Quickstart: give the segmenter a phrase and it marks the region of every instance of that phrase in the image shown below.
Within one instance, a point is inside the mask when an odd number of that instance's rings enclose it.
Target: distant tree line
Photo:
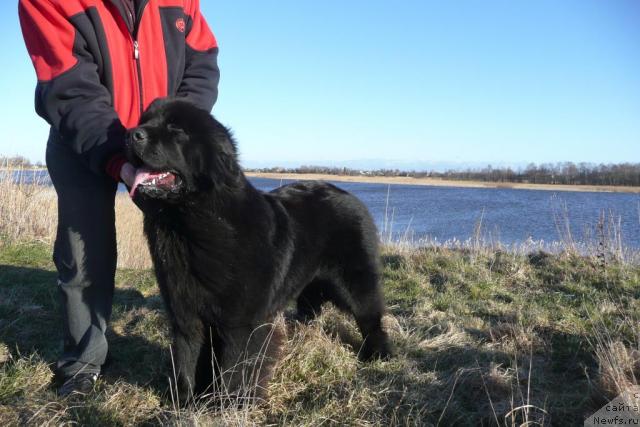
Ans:
[[[523,168],[514,169],[509,167],[493,167],[489,165],[484,168],[468,168],[464,170],[448,170],[444,172],[430,171],[406,171],[395,169],[360,170],[343,167],[333,167],[306,165],[295,168],[287,168],[277,167],[253,169],[245,169],[249,172],[276,173],[316,174],[353,176],[413,177],[418,178],[426,177],[455,180],[512,183],[584,185],[640,186],[640,163],[602,164],[563,162],[553,164],[547,163],[539,165],[532,163]],[[17,155],[12,157],[0,155],[0,167],[25,168],[39,168],[45,166],[40,162],[33,163],[25,157]]]
[[[523,169],[514,170],[510,168],[494,168],[490,166],[477,170],[455,171],[448,171],[438,175],[444,178],[464,180],[471,180],[495,182],[506,182],[544,184],[585,185],[640,186],[640,163],[606,164],[596,164],[582,163],[577,164],[570,162],[550,164],[530,164]]]
[[[419,178],[426,177],[455,180],[515,183],[585,185],[640,186],[640,163],[600,164],[563,162],[552,164],[530,164],[523,168],[514,169],[509,167],[501,167],[495,168],[490,165],[484,168],[459,170],[448,170],[444,172],[428,171],[404,171],[396,169],[381,169],[366,171],[341,167],[303,166],[295,168],[284,168],[278,167],[254,169],[246,169],[250,172],[276,173],[317,174],[357,176],[410,177]]]
[[[23,156],[18,155],[10,157],[0,155],[0,167],[21,168],[40,168],[45,166],[40,162],[32,163],[30,160]]]

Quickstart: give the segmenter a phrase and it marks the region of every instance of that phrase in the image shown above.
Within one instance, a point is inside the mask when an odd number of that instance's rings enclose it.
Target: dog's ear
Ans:
[[[236,144],[233,138],[231,131],[220,124],[220,128],[216,135],[214,159],[215,171],[212,171],[219,181],[222,180],[227,187],[231,187],[235,188],[238,184],[241,174],[241,169],[238,161]]]
[[[165,97],[158,97],[153,100],[146,108],[140,121],[143,122],[154,114],[154,112],[171,101],[171,98]]]
[[[198,187],[204,190],[210,189],[219,190],[226,190],[238,188],[242,181],[242,172],[238,161],[235,141],[229,129],[228,129],[211,117],[207,127],[205,138],[206,142],[205,146],[201,148],[200,153],[204,157],[196,160],[202,166],[200,170],[202,173],[198,180]]]
[[[147,108],[147,110],[153,110],[160,107],[161,106],[168,103],[171,99],[172,98],[163,97],[160,97],[156,98],[151,102]]]

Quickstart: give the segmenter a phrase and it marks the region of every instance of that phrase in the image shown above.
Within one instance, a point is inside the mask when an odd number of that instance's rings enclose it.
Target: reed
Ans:
[[[0,235],[5,243],[37,241],[52,245],[55,239],[57,224],[57,198],[54,189],[43,182],[42,174],[35,170],[13,169],[0,169]],[[118,259],[118,268],[151,268],[151,261],[147,245],[142,230],[142,214],[125,193],[117,193],[115,206]]]

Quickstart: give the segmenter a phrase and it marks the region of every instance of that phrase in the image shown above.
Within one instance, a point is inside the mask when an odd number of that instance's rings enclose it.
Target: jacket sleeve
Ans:
[[[19,0],[19,14],[22,31],[26,46],[36,71],[38,80],[35,97],[36,112],[49,123],[54,131],[60,136],[60,140],[81,156],[85,162],[95,173],[104,174],[108,162],[123,149],[124,136],[126,131],[112,105],[112,99],[108,90],[100,81],[97,65],[88,51],[84,39],[60,9],[49,0]]]
[[[218,50],[217,42],[214,36],[201,13],[198,0],[191,0],[186,11],[188,16],[187,23],[185,66],[183,78],[177,92],[177,97],[184,97],[206,111],[211,111],[217,99],[218,93],[218,85],[220,74],[217,62]]]

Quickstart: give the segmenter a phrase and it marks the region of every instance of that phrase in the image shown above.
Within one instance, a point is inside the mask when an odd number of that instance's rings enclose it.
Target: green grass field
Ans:
[[[58,425],[66,423],[84,425],[447,425],[582,425],[584,418],[636,381],[640,373],[640,353],[638,349],[640,310],[640,266],[566,254],[550,255],[543,253],[520,255],[488,250],[407,249],[387,247],[384,252],[384,287],[388,308],[385,325],[392,338],[397,354],[392,360],[363,364],[355,357],[360,341],[353,321],[329,306],[318,320],[308,326],[286,321],[287,339],[270,390],[269,403],[256,406],[221,410],[202,404],[181,409],[173,403],[169,389],[170,364],[168,328],[153,274],[148,270],[118,270],[114,309],[109,336],[113,361],[92,394],[83,399],[59,399],[50,384],[53,364],[61,346],[55,270],[50,259],[49,245],[41,243],[0,243],[0,425]]]

